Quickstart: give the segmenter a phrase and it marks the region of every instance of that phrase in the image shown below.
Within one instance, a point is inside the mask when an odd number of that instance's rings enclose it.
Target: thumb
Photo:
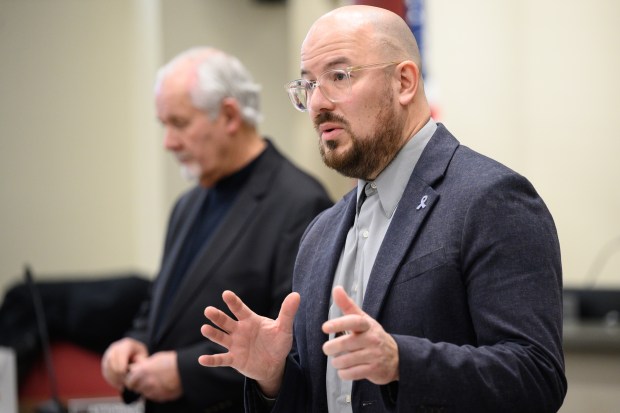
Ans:
[[[277,321],[280,329],[287,333],[292,334],[293,328],[293,324],[295,316],[300,304],[301,298],[299,294],[295,292],[292,292],[285,298],[281,306]]]
[[[343,315],[351,315],[349,314],[358,315],[363,315],[364,313],[360,307],[349,297],[342,286],[336,286],[332,292],[334,302],[342,311]]]
[[[132,363],[139,363],[147,359],[148,357],[148,355],[144,353],[139,353],[135,355],[134,356],[132,359]]]

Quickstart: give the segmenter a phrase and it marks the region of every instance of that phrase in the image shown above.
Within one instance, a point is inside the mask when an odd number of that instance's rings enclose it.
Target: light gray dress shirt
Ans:
[[[333,286],[341,285],[358,306],[361,307],[373,264],[392,218],[415,166],[429,140],[437,128],[435,121],[431,118],[424,127],[410,139],[391,162],[373,182],[358,180],[357,195],[358,204],[362,191],[366,191],[366,199],[358,210],[353,225],[349,231],[336,269]],[[332,357],[328,357],[326,379],[327,400],[329,413],[352,413],[351,400],[352,381],[342,381],[331,364]],[[328,318],[332,319],[342,316],[342,312],[331,300]],[[329,340],[333,339],[335,335],[331,334]]]

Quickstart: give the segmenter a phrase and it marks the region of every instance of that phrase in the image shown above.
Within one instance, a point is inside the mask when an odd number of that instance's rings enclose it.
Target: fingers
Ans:
[[[211,321],[215,325],[221,329],[227,332],[231,332],[235,330],[236,321],[231,318],[226,314],[222,311],[214,307],[210,306],[205,308],[204,313],[205,317]]]
[[[355,380],[366,379],[376,384],[385,384],[399,379],[399,365],[398,348],[396,344],[392,345],[388,342],[370,346],[362,344],[359,339],[352,335],[341,337],[335,340],[331,340],[324,345],[324,351],[326,355],[330,356],[330,362],[337,371],[340,378],[344,380]]]
[[[295,292],[288,294],[284,300],[281,307],[278,317],[278,321],[280,329],[285,333],[292,334],[293,328],[293,324],[295,316],[300,304],[300,295]]]
[[[368,345],[366,341],[360,340],[359,334],[345,334],[330,340],[329,340],[324,343],[322,348],[325,355],[330,356],[334,356],[342,354],[344,352],[352,352],[357,351],[363,349]]]
[[[337,369],[340,377],[344,380],[353,380],[366,379],[376,384],[385,384],[399,379],[399,360],[398,345],[394,338],[383,329],[378,323],[368,316],[348,315],[331,321],[343,321],[347,329],[353,329],[352,333],[341,336],[328,341],[323,346],[323,351],[331,360],[332,365]],[[363,332],[358,332],[354,330],[356,323],[361,320],[368,323],[368,328]],[[353,320],[347,323],[347,319]]]
[[[341,309],[344,316],[329,320],[323,324],[322,329],[325,334],[349,333],[361,333],[367,331],[371,326],[369,318],[353,300],[349,297],[341,286],[336,286],[333,290],[333,295],[334,303]]]
[[[102,364],[102,375],[107,382],[112,386],[120,390],[123,385],[123,381],[125,377],[125,371],[119,374],[118,370],[114,370],[110,365],[106,363],[107,364]]]
[[[331,358],[331,364],[338,372],[339,377],[344,380],[354,380],[368,378],[373,372],[373,363],[370,362],[373,361],[372,356],[362,349],[361,349],[356,352],[352,353],[347,352]]]
[[[208,324],[204,324],[201,328],[201,332],[204,337],[228,349],[229,349],[231,344],[232,340],[229,335],[222,331]]]
[[[132,390],[137,390],[136,388],[140,378],[140,376],[136,371],[135,367],[134,366],[130,366],[130,368],[126,375],[124,382],[125,387]]]
[[[344,315],[351,314],[355,314],[360,315],[364,314],[360,307],[349,297],[342,286],[336,286],[332,291],[334,302],[342,311]]]
[[[142,349],[135,340],[126,338],[115,342],[110,345],[102,357],[102,373],[105,379],[113,386],[119,389],[122,388],[126,373],[127,373],[129,364],[133,358],[137,355],[141,354]]]
[[[230,334],[235,331],[237,322],[256,315],[252,310],[247,307],[237,295],[230,291],[225,291],[222,295],[223,299],[231,311],[237,318],[237,321],[231,318],[219,309],[210,306],[205,308],[204,315],[208,319],[215,325],[225,332]],[[279,328],[286,333],[292,333],[294,319],[300,304],[300,295],[295,292],[289,294],[282,303],[278,318]],[[205,325],[201,330],[202,334],[207,338],[225,347],[228,347],[226,334],[222,334],[214,329],[210,329]]]
[[[371,377],[373,368],[376,368],[372,363],[376,363],[376,355],[371,353],[370,349],[362,346],[359,340],[353,339],[353,335],[348,335],[329,341],[323,345],[324,353],[330,357],[330,363],[338,372],[339,377],[344,380],[351,380],[366,379]]]
[[[224,301],[228,307],[238,320],[242,320],[250,317],[255,314],[250,308],[246,306],[240,298],[234,293],[231,291],[227,290],[222,293],[222,297]]]
[[[139,353],[134,356],[132,360],[133,363],[138,363],[148,358],[148,354],[143,353]]]
[[[225,367],[232,366],[233,360],[229,353],[220,353],[222,354],[204,355],[199,356],[198,361],[202,366],[209,367]]]
[[[322,329],[325,334],[341,334],[362,333],[369,330],[371,325],[368,317],[356,315],[346,315],[330,320],[329,320],[322,325]]]
[[[343,380],[347,380],[349,381],[366,379],[372,376],[373,370],[373,366],[366,364],[358,365],[349,368],[343,369],[338,369],[338,376]]]

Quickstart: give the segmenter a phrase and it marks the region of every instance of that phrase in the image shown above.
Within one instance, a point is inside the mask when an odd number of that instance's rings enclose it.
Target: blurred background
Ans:
[[[24,264],[29,262],[39,279],[96,277],[122,271],[135,271],[152,278],[158,267],[165,228],[173,201],[189,185],[181,179],[175,161],[162,149],[162,129],[155,118],[152,89],[156,69],[180,51],[196,45],[211,45],[237,55],[263,87],[264,120],[260,128],[282,151],[324,183],[336,201],[354,184],[321,165],[315,133],[306,115],[292,109],[282,85],[299,75],[299,47],[308,28],[320,14],[351,1],[331,0],[0,0],[0,293],[22,279]],[[427,88],[436,116],[463,144],[496,159],[529,178],[545,200],[556,221],[562,249],[565,287],[572,289],[619,290],[620,286],[620,79],[620,2],[613,0],[425,0],[420,23]],[[597,351],[576,354],[569,389],[565,411],[592,411],[608,402],[619,407],[620,371],[617,352],[606,350],[603,357]]]

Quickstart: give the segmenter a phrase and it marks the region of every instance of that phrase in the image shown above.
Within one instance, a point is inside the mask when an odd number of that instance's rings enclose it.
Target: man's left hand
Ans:
[[[323,344],[323,352],[328,356],[332,356],[332,365],[338,372],[339,377],[344,380],[355,380],[366,379],[378,385],[383,385],[399,379],[399,357],[397,344],[393,337],[385,331],[379,323],[367,314],[362,311],[346,293],[342,287],[338,286],[333,289],[333,301],[343,312],[343,316],[325,322],[322,327],[323,332],[327,334],[343,334]]]
[[[139,360],[131,364],[125,380],[125,386],[129,389],[140,394],[147,399],[157,402],[164,402],[173,400],[179,398],[182,394],[182,390],[177,363],[177,354],[173,351],[166,351],[155,353],[148,357]]]

